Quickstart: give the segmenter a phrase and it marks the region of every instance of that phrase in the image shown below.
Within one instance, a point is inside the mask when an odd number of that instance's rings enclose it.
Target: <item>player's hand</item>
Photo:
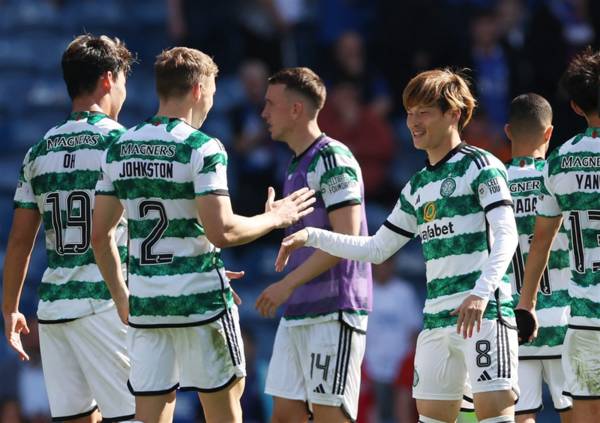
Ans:
[[[262,317],[274,317],[276,313],[277,308],[287,300],[291,295],[294,290],[283,281],[280,281],[272,284],[263,291],[257,300],[255,307]]]
[[[14,312],[4,316],[5,326],[5,334],[10,347],[14,349],[18,354],[21,361],[29,360],[29,356],[24,350],[21,340],[21,333],[26,335],[30,332],[24,315],[19,312]]]
[[[515,314],[519,339],[519,344],[527,343],[532,341],[537,337],[539,324],[535,309],[535,305],[531,306],[527,306],[519,302],[515,308]]]
[[[125,291],[117,298],[113,298],[115,303],[120,320],[126,325],[128,325],[129,309],[129,291]]]
[[[314,191],[304,187],[279,200],[275,201],[275,190],[269,186],[267,200],[265,206],[265,212],[269,213],[273,216],[277,228],[285,228],[296,222],[303,217],[311,213],[315,209],[311,206],[316,200],[314,197]]]
[[[225,274],[228,279],[233,280],[240,279],[245,275],[245,271],[233,271],[225,270]],[[242,301],[241,299],[231,286],[229,287],[232,291],[234,301],[236,305],[241,305]]]
[[[275,270],[280,273],[285,267],[292,252],[297,249],[302,247],[306,244],[308,237],[308,232],[305,228],[292,234],[283,239],[276,259],[275,266]]]
[[[464,339],[474,336],[473,335],[474,328],[476,327],[478,332],[480,331],[483,314],[489,301],[475,295],[469,295],[460,306],[455,309],[451,314],[453,316],[458,315],[457,326],[457,333],[462,333]]]

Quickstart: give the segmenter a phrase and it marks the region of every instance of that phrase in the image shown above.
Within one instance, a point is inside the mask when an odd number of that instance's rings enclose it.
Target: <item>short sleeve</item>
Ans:
[[[475,162],[471,165],[476,169],[474,178],[472,179],[471,188],[476,194],[482,208],[487,212],[499,206],[512,206],[513,203],[508,186],[506,170],[499,161],[496,165],[493,161],[485,166],[480,166]]]
[[[540,188],[540,192],[536,206],[536,212],[538,216],[547,217],[557,217],[561,215],[561,210],[558,203],[556,199],[549,189],[549,185],[548,172],[549,161],[547,161],[544,167],[543,172],[543,177],[542,182]]]
[[[35,196],[30,180],[30,166],[31,164],[29,160],[31,149],[25,157],[22,165],[20,171],[14,198],[14,208],[37,209],[38,208]]]
[[[198,148],[192,151],[191,161],[193,176],[194,191],[196,196],[201,196],[210,194],[219,195],[228,195],[227,174],[227,168],[228,158],[226,150],[219,140],[214,138]]]
[[[108,149],[102,154],[101,163],[101,167],[95,189],[95,195],[105,195],[116,196],[116,192],[113,184],[110,178],[108,167],[107,159]]]
[[[361,204],[363,200],[362,189],[362,177],[361,170],[358,163],[348,148],[342,145],[330,144],[320,150],[313,162],[309,167],[307,175],[309,187],[320,193],[326,208],[328,212],[350,205]]]
[[[410,200],[410,181],[403,189],[397,202],[392,212],[382,225],[399,234],[409,238],[414,238],[418,232],[417,221],[417,215],[414,207]]]

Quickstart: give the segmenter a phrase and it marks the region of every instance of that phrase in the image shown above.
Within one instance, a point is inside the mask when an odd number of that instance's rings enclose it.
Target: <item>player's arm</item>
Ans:
[[[278,306],[282,304],[293,292],[297,288],[308,282],[337,264],[341,259],[337,257],[320,250],[315,250],[304,262],[278,282],[271,285],[260,295],[256,302],[256,308],[263,317],[273,317]],[[334,210],[328,213],[330,223],[334,232],[343,234],[356,235],[360,233],[361,217],[362,210],[360,204],[354,204]]]
[[[501,163],[497,166],[487,166],[479,169],[478,174],[473,183],[472,188],[477,193],[480,204],[484,211],[486,220],[494,240],[490,248],[488,257],[482,268],[482,272],[469,296],[450,314],[458,316],[457,323],[457,333],[462,333],[464,338],[471,337],[475,328],[479,332],[484,313],[490,297],[499,286],[513,256],[518,243],[518,235],[515,218],[512,208],[512,201],[506,180],[506,175]]]
[[[211,243],[220,248],[229,247],[249,243],[275,229],[287,227],[314,210],[311,206],[314,202],[314,192],[306,188],[299,190],[280,200],[275,201],[275,190],[269,186],[265,213],[249,217],[240,216],[233,212],[229,196],[225,195],[209,194],[196,197],[197,210],[207,237]]]
[[[10,346],[18,353],[21,360],[29,359],[23,348],[20,337],[21,332],[28,335],[29,331],[24,315],[19,312],[19,303],[22,290],[36,236],[40,226],[41,218],[38,209],[22,208],[16,208],[14,213],[11,231],[9,237],[4,263],[3,278],[3,294],[2,307],[5,326],[5,335]]]
[[[95,199],[92,228],[92,244],[95,260],[106,283],[117,308],[117,310],[122,321],[127,325],[129,308],[128,305],[128,297],[129,293],[122,272],[120,257],[114,235],[116,228],[123,213],[123,208],[117,197],[112,195],[101,195],[97,194]]]
[[[553,242],[562,222],[562,216],[552,217],[537,216],[536,218],[533,238],[530,247],[526,262],[523,283],[521,290],[519,302],[515,308],[525,310],[532,314],[535,320],[535,310],[539,285],[544,269],[547,264]],[[530,337],[531,340],[536,337],[536,327]]]
[[[277,271],[282,271],[287,263],[290,255],[293,251],[304,246],[316,248],[337,257],[379,264],[386,260],[416,235],[417,228],[415,212],[406,195],[411,191],[408,183],[400,194],[400,198],[392,212],[384,223],[373,236],[363,236],[347,235],[311,227],[306,228],[286,237],[282,242],[275,266]]]

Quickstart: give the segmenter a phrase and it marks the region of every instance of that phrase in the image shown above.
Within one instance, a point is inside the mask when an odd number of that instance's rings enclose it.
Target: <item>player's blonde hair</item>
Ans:
[[[214,76],[218,75],[218,67],[210,56],[196,49],[184,47],[175,47],[168,50],[165,50],[157,56],[154,66],[156,82],[156,87],[159,97],[164,98],[178,97],[186,95],[195,83],[201,82],[203,78]]]
[[[464,76],[457,72],[447,68],[426,71],[419,74],[412,78],[404,89],[402,98],[405,109],[409,109],[417,105],[438,106],[444,113],[448,110],[456,110],[460,111],[460,116],[458,124],[458,130],[461,131],[469,122],[472,116],[473,111],[476,105],[476,101],[469,88],[469,84]]]

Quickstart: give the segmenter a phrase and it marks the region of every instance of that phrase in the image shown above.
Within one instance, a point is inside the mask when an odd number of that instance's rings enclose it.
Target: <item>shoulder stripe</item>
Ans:
[[[414,238],[415,234],[401,228],[393,224],[387,220],[383,223],[383,227],[384,226],[390,230],[398,234],[406,237],[411,239]]]
[[[469,145],[467,145],[463,147],[463,152],[464,150],[465,154],[470,155],[475,161],[479,169],[481,169],[485,167],[490,164],[489,159],[483,153]]]

